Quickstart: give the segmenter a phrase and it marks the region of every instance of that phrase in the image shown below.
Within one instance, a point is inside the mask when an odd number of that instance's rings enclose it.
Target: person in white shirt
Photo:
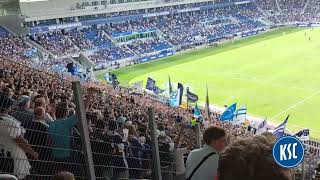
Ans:
[[[185,180],[185,175],[186,171],[184,159],[184,155],[189,153],[191,148],[193,146],[191,142],[189,142],[188,146],[186,146],[182,148],[180,148],[181,140],[185,127],[184,125],[181,125],[181,128],[175,141],[175,172],[176,180]]]
[[[24,128],[20,125],[22,124],[14,118],[7,114],[12,104],[5,95],[1,94],[0,97],[1,106],[0,109],[0,153],[1,151],[0,162],[3,163],[0,168],[4,168],[5,169],[0,169],[1,172],[8,173],[16,175],[20,179],[24,179],[30,172],[31,167],[27,158],[26,153],[28,153],[33,159],[37,160],[39,155],[31,147],[27,140],[23,136],[25,132]]]
[[[217,175],[219,157],[218,153],[225,149],[226,139],[227,134],[225,129],[219,127],[211,126],[204,131],[203,135],[203,139],[205,143],[204,147],[199,149],[193,150],[189,155],[186,164],[186,170],[187,168],[186,176],[187,180],[213,180]]]

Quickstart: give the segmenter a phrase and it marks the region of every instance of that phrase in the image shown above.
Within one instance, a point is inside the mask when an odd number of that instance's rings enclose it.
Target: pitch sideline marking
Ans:
[[[275,117],[277,117],[282,114],[290,110],[295,108],[300,105],[305,103],[307,101],[311,99],[315,96],[319,94],[320,94],[320,90],[316,92],[310,96],[305,98],[300,101],[299,101],[296,103],[290,106],[286,109],[276,114],[270,118],[270,120],[274,120]]]

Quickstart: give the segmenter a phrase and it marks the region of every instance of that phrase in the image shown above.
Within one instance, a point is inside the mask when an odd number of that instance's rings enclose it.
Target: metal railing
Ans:
[[[180,125],[170,114],[176,111],[183,113],[188,111],[163,109],[161,103],[150,100],[141,102],[141,97],[128,94],[124,90],[116,93],[107,87],[102,90],[96,88],[95,84],[86,83],[81,85],[79,81],[72,82],[70,78],[61,79],[60,75],[35,69],[11,61],[0,59],[0,174],[4,173],[14,175],[21,179],[43,180],[50,179],[59,172],[66,171],[73,173],[76,179],[87,179],[91,180],[98,179],[138,179],[173,180],[184,176],[184,171],[181,167],[181,156],[176,156],[176,152],[182,148],[173,143]],[[320,143],[313,141],[303,142],[308,150],[304,162],[296,170],[296,175],[294,179],[309,179],[314,176],[314,172],[320,161]],[[183,135],[196,146],[201,148],[201,126],[196,126],[192,129],[186,129]],[[219,123],[226,128],[232,125]],[[159,134],[159,129],[167,133]],[[184,139],[183,149],[186,145],[186,139]]]

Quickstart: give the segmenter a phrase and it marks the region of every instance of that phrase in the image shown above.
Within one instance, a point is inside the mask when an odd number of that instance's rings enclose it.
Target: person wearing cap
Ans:
[[[1,94],[0,97],[0,155],[0,172],[14,174],[20,179],[24,178],[30,174],[30,170],[31,166],[26,155],[27,152],[34,160],[38,159],[38,153],[34,151],[28,142],[24,137],[24,133],[25,131],[20,122],[13,117],[7,114],[10,110],[10,109],[14,102],[10,98],[4,94]]]
[[[27,127],[30,122],[34,119],[34,115],[32,110],[30,110],[31,99],[29,96],[23,95],[14,105],[15,107],[10,114],[13,117],[19,121],[23,127]]]

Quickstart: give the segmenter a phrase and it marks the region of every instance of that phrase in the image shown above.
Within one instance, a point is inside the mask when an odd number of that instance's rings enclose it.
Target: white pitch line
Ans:
[[[282,114],[302,104],[309,100],[315,96],[319,94],[320,94],[320,90],[316,92],[310,96],[305,98],[306,99],[301,99],[303,100],[299,101],[296,103],[290,106],[286,109],[276,114],[269,119],[274,120],[275,117],[277,117]]]
[[[230,78],[235,79],[242,80],[252,82],[259,84],[267,85],[275,87],[282,87],[292,89],[294,89],[308,91],[316,91],[315,89],[311,89],[298,87],[290,86],[279,83],[271,83],[266,81],[258,80],[260,79],[254,77],[252,78],[248,78],[236,77],[232,77]]]

